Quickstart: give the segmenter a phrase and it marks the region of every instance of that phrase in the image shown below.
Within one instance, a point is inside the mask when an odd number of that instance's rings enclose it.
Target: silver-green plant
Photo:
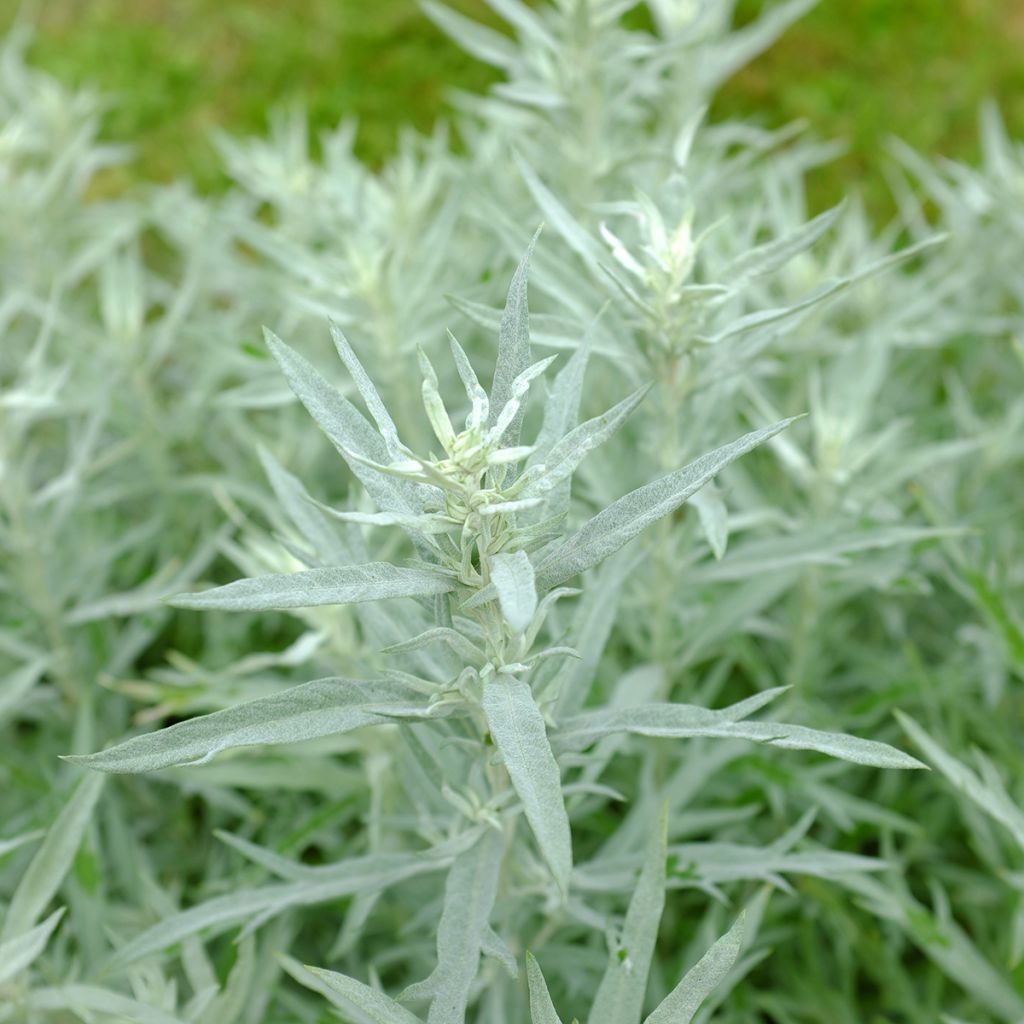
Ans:
[[[977,170],[900,154],[913,184],[898,183],[901,218],[879,232],[856,202],[809,217],[803,178],[830,148],[703,115],[712,87],[806,6],[781,3],[747,31],[728,33],[731,4],[650,2],[625,26],[626,3],[490,4],[515,35],[490,34],[431,5],[431,15],[507,77],[487,97],[459,99],[465,152],[413,137],[380,175],[355,158],[349,126],[327,134],[315,160],[300,115],[286,114],[267,139],[220,145],[234,187],[223,199],[197,197],[183,183],[111,203],[91,196],[106,161],[96,105],[27,70],[14,46],[0,67],[2,132],[0,422],[0,1019],[272,1024],[329,1019],[551,1021],[562,1011],[588,1012],[591,1022],[726,1018],[732,1022],[1021,1021],[1020,682],[1024,675],[1019,507],[1021,445],[1020,154],[990,111],[984,117],[984,164]],[[933,772],[869,772],[826,758],[911,766],[906,754],[822,729],[896,740],[892,709]],[[339,391],[312,367],[326,314],[348,374]],[[540,219],[549,226],[533,256],[529,325],[522,268],[503,311],[502,287]],[[135,777],[106,781],[57,760],[125,740],[88,760]],[[310,432],[289,381],[348,465]],[[167,606],[162,594],[249,577]],[[295,346],[251,342],[264,322]],[[492,367],[499,336],[495,383],[485,392],[472,370]],[[755,717],[772,698],[779,715],[814,729]],[[198,606],[251,608],[236,615],[192,612]],[[414,401],[419,358],[427,417]],[[448,315],[465,347],[444,341]]]
[[[596,417],[578,422],[588,351],[583,344],[552,382],[534,444],[520,443],[528,393],[553,360],[531,363],[526,288],[528,253],[513,278],[502,319],[492,386],[485,391],[461,345],[449,339],[469,408],[463,429],[455,428],[429,359],[420,353],[423,404],[441,453],[417,454],[402,442],[385,404],[339,328],[333,338],[373,423],[325,381],[311,364],[270,333],[267,341],[295,392],[378,506],[377,512],[336,511],[313,502],[279,466],[272,470],[306,546],[292,553],[307,564],[300,572],[267,574],[174,600],[181,607],[232,611],[270,611],[387,601],[359,620],[370,636],[400,633],[386,650],[394,664],[372,680],[325,678],[125,741],[108,750],[70,760],[105,772],[143,772],[201,763],[232,748],[320,739],[375,725],[397,728],[419,779],[406,784],[414,817],[431,841],[421,853],[374,854],[328,867],[319,886],[298,866],[276,868],[293,881],[218,898],[157,924],[118,953],[123,963],[199,932],[246,922],[246,933],[289,907],[358,892],[363,898],[415,874],[448,870],[437,935],[437,965],[426,981],[408,988],[406,998],[430,1000],[429,1022],[462,1021],[476,989],[479,960],[487,954],[515,975],[524,897],[541,913],[592,921],[573,850],[568,802],[574,794],[598,792],[606,739],[626,734],[682,740],[703,737],[746,739],[880,767],[914,768],[920,763],[885,744],[751,717],[783,692],[773,688],[716,712],[678,703],[649,703],[628,694],[624,706],[585,708],[590,675],[575,668],[583,656],[553,617],[556,605],[580,594],[565,585],[597,568],[658,520],[670,515],[738,458],[779,433],[790,421],[754,431],[620,497],[575,529],[566,527],[572,475],[585,457],[614,434],[647,393],[645,386]],[[710,979],[724,974],[737,954],[737,932],[649,1019],[667,1021],[675,1006],[696,1008]],[[660,845],[649,870],[661,881],[641,883],[623,928],[642,931],[641,945],[651,946],[661,906],[643,888],[664,883],[665,847]],[[404,532],[412,549],[407,560],[354,562],[362,530],[393,526]],[[624,968],[630,952],[613,956],[604,987],[628,986],[628,1017],[639,1015],[646,989],[645,970]],[[348,546],[332,538],[328,517],[347,523]],[[334,979],[329,984],[373,1002],[382,998]],[[600,1021],[609,996],[600,995],[591,1019]],[[268,866],[272,854],[242,847]]]

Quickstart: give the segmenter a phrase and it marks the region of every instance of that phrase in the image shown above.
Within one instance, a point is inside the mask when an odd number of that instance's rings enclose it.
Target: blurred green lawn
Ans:
[[[334,123],[345,114],[360,118],[360,154],[377,164],[393,149],[398,127],[408,122],[424,130],[443,110],[446,87],[485,89],[492,74],[467,58],[426,20],[412,0],[42,0],[36,5],[0,0],[0,26],[7,27],[20,9],[38,28],[30,51],[37,62],[69,83],[92,83],[115,98],[108,125],[112,137],[137,143],[138,157],[130,173],[137,178],[163,181],[188,172],[203,190],[222,184],[208,134],[216,126],[238,134],[264,130],[269,107],[298,99],[308,107],[315,127]],[[818,137],[846,139],[849,153],[813,181],[814,206],[832,201],[853,187],[862,187],[876,213],[887,211],[885,182],[879,166],[885,137],[894,133],[922,150],[968,160],[976,153],[975,113],[982,98],[996,96],[1013,131],[1024,133],[1024,0],[820,0],[819,5],[772,50],[731,81],[716,101],[712,116],[739,115],[773,126],[802,117]],[[453,6],[487,20],[485,0],[451,0]],[[758,0],[740,0],[740,18],[751,18],[763,4]]]

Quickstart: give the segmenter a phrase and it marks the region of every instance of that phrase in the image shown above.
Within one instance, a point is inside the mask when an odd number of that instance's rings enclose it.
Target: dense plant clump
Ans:
[[[459,146],[411,135],[380,175],[358,163],[349,124],[323,137],[315,160],[299,113],[280,116],[267,139],[219,141],[231,191],[201,200],[184,183],[109,201],[89,194],[97,173],[127,156],[102,142],[99,104],[27,68],[15,37],[0,58],[0,680],[0,1021],[293,1022],[616,1024],[1024,1021],[1023,617],[1024,150],[1005,135],[995,105],[982,111],[983,165],[936,162],[893,143],[891,175],[900,219],[877,231],[855,199],[808,220],[804,179],[832,150],[783,130],[704,121],[713,90],[810,6],[789,0],[733,32],[731,3],[648,0],[638,20],[631,0],[490,1],[510,30],[500,34],[430,1],[428,15],[503,78],[486,96],[456,96]]]

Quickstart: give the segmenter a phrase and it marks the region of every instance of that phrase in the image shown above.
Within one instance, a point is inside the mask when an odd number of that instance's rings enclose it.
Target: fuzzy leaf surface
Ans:
[[[345,975],[325,969],[307,966],[304,969],[326,986],[330,991],[340,996],[348,1003],[360,1010],[374,1024],[421,1024],[420,1018],[416,1017],[408,1010],[381,992]]]
[[[714,943],[705,954],[654,1012],[647,1017],[645,1024],[689,1024],[706,998],[725,978],[737,960],[743,940],[744,920],[742,915],[729,931]]]
[[[419,514],[422,509],[417,491],[411,483],[380,474],[360,460],[386,464],[389,460],[387,445],[352,403],[324,379],[310,362],[268,331],[266,335],[267,343],[285,375],[292,389],[321,429],[346,461],[351,471],[382,510],[408,514]]]
[[[503,836],[490,828],[473,846],[456,857],[447,879],[443,912],[438,926],[437,943],[438,965],[426,981],[409,989],[403,998],[411,997],[415,990],[433,996],[427,1019],[428,1024],[463,1024],[471,990],[490,931],[489,922],[496,897],[503,850]]]
[[[527,281],[530,259],[538,235],[535,235],[513,276],[500,324],[498,350],[489,403],[492,424],[498,420],[507,402],[512,398],[514,381],[530,366],[530,346],[529,317],[527,303]],[[503,435],[504,444],[511,447],[517,444],[524,411],[520,408]]]
[[[728,709],[714,711],[690,705],[674,704],[651,704],[630,708],[597,710],[583,713],[566,720],[551,738],[556,750],[578,750],[603,737],[623,732],[644,736],[676,739],[702,737],[745,739],[770,744],[787,749],[814,751],[857,764],[883,768],[920,769],[926,767],[915,758],[885,743],[788,724],[758,721],[736,721]]]
[[[523,633],[530,624],[537,609],[537,593],[533,566],[526,552],[520,551],[512,554],[500,554],[493,557],[491,563],[491,578],[496,590],[499,603],[504,618],[516,633]]]
[[[442,594],[454,590],[455,582],[440,574],[424,569],[399,567],[384,561],[354,566],[332,566],[291,573],[280,573],[240,580],[199,593],[177,595],[170,601],[173,605],[184,608],[238,611],[279,610]]]
[[[216,897],[174,914],[142,932],[118,950],[111,963],[122,967],[203,932],[213,935],[219,934],[239,924],[245,924],[249,930],[292,908],[323,903],[360,893],[379,891],[420,874],[440,870],[448,866],[450,858],[432,857],[422,854],[376,854],[346,860],[317,869],[318,873],[293,882],[281,883],[250,889],[238,889],[226,895]]]
[[[617,949],[613,953],[595,998],[588,1024],[617,1024],[621,1021],[639,1020],[641,1013],[665,898],[665,873],[667,850],[667,814],[662,813],[629,906]]]
[[[572,866],[572,851],[569,824],[561,788],[560,772],[549,742],[543,717],[535,702],[528,683],[518,678],[500,677],[485,685],[482,705],[492,737],[501,754],[513,786],[523,803],[524,811],[542,854],[550,867],[561,892],[566,894]]]
[[[72,864],[79,847],[92,819],[93,812],[103,787],[102,777],[88,776],[81,779],[72,795],[48,830],[46,836],[22,877],[10,901],[0,935],[0,942],[23,934],[33,927],[47,905],[57,892]]]
[[[296,686],[275,694],[183,722],[150,734],[134,737],[104,751],[88,755],[71,756],[65,759],[99,771],[111,773],[141,773],[172,767],[205,763],[222,751],[243,746],[291,743],[350,731],[364,726],[386,724],[392,720],[386,713],[414,712],[423,708],[422,698],[413,690],[399,683],[355,681],[341,678],[325,678]]]
[[[573,474],[587,454],[605,442],[621,425],[647,394],[649,386],[645,385],[604,413],[587,421],[571,430],[552,446],[545,460],[543,474],[523,492],[528,495],[547,492]]]
[[[774,436],[793,422],[792,418],[750,433],[699,458],[681,469],[643,486],[620,498],[595,516],[551,553],[537,567],[538,590],[545,591],[596,565],[614,553],[648,526],[676,510],[726,466]]]
[[[562,1024],[553,1004],[546,982],[538,962],[531,952],[527,952],[526,956],[531,1016],[532,1024]]]

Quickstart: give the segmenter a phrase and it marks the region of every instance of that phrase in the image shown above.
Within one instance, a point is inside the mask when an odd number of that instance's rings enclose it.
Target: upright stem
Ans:
[[[669,673],[672,660],[672,625],[668,609],[673,608],[672,595],[676,583],[673,567],[673,517],[665,516],[656,524],[654,578],[652,589],[652,647],[655,661]],[[684,395],[680,393],[679,382],[680,360],[678,354],[672,353],[665,358],[658,376],[659,418],[661,428],[657,456],[660,476],[679,467],[681,447],[679,440],[679,414]]]

